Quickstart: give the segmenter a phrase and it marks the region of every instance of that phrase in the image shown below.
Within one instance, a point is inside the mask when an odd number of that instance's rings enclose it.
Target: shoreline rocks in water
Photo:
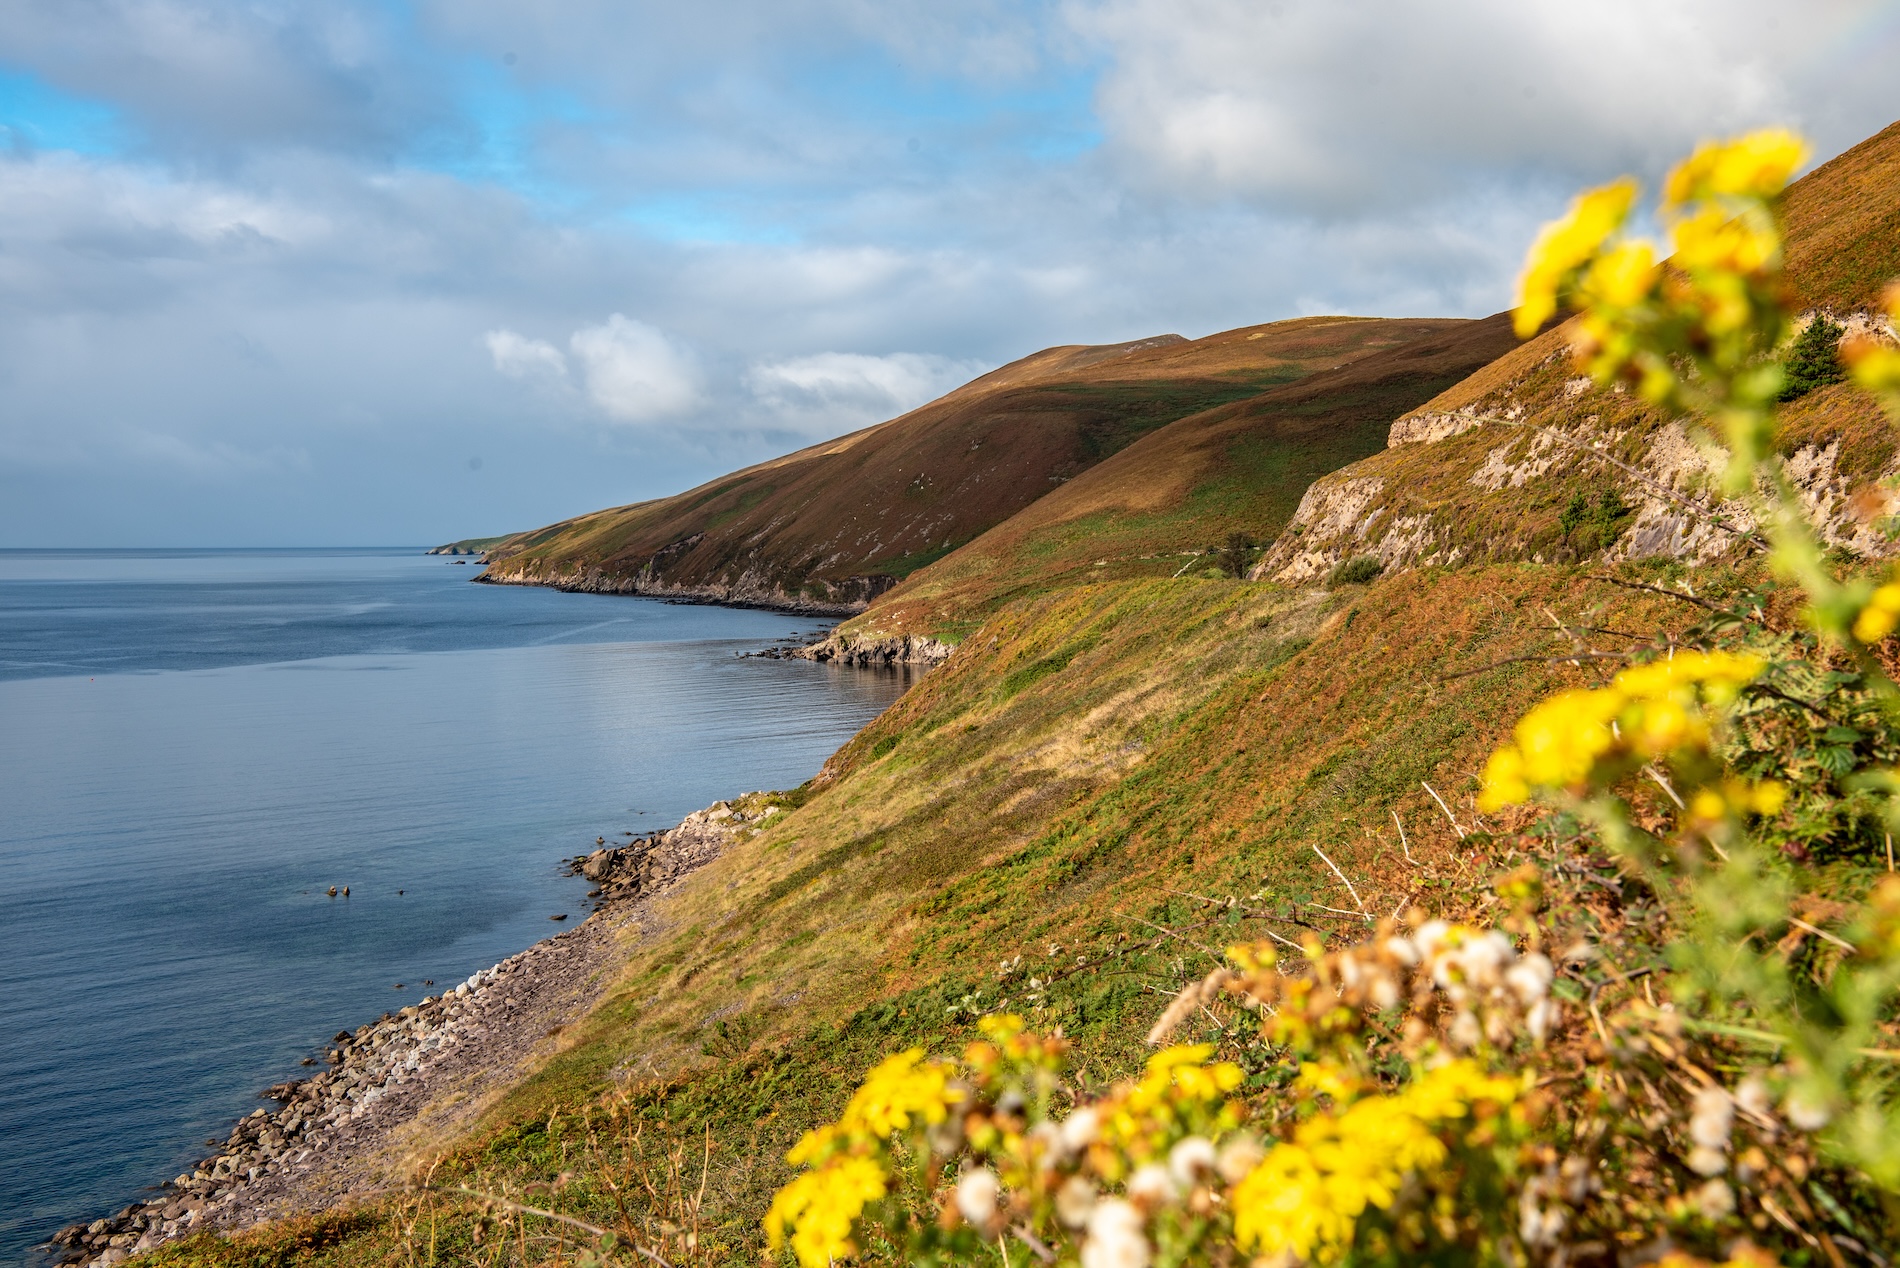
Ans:
[[[646,900],[663,892],[784,809],[765,793],[752,793],[692,814],[676,827],[575,858],[569,870],[597,883],[597,910],[577,926],[550,937],[434,996],[332,1037],[327,1069],[311,1077],[275,1084],[261,1095],[279,1104],[240,1119],[220,1148],[148,1200],[132,1203],[111,1216],[69,1225],[48,1242],[63,1264],[107,1268],[174,1239],[211,1229],[234,1231],[371,1193],[404,1167],[398,1146],[406,1134],[424,1130],[439,1140],[470,1126],[487,1098],[505,1091],[528,1066],[554,1051],[553,1032],[584,1017],[608,986],[622,946],[619,930],[645,925]],[[441,1102],[452,1093],[457,1104],[446,1110]]]

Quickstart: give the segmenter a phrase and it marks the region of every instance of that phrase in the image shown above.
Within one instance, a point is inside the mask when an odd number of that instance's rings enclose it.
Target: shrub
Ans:
[[[1820,387],[1844,381],[1848,374],[1838,351],[1845,328],[1818,313],[1795,339],[1784,362],[1785,384],[1776,398],[1783,402],[1794,400]]]
[[[1559,524],[1568,542],[1581,553],[1590,553],[1608,548],[1620,537],[1627,521],[1634,513],[1614,488],[1604,488],[1592,499],[1585,490],[1578,489],[1559,517]]]
[[[1366,584],[1378,577],[1383,569],[1383,564],[1378,558],[1368,555],[1362,555],[1345,560],[1332,571],[1328,578],[1328,584],[1332,586]]]

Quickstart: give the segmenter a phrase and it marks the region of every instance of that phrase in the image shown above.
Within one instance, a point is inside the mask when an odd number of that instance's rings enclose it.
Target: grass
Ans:
[[[592,573],[716,591],[742,586],[748,599],[858,603],[869,591],[865,577],[909,578],[1132,447],[1166,434],[1178,420],[1242,405],[1314,375],[1396,355],[1406,348],[1474,324],[1460,321],[1308,318],[1140,348],[1054,349],[993,373],[899,419],[738,472],[676,496],[593,513],[515,537],[501,547],[490,578],[569,582]],[[1333,462],[1348,461],[1364,449],[1334,446]]]
[[[1211,917],[1191,895],[1258,894],[1254,905],[1297,914],[1313,903],[1352,909],[1344,888],[1310,847],[1319,844],[1381,912],[1409,899],[1459,901],[1483,886],[1485,859],[1459,843],[1420,783],[1428,780],[1466,820],[1480,758],[1522,708],[1578,671],[1522,663],[1448,681],[1442,675],[1544,645],[1545,608],[1615,626],[1679,616],[1677,605],[1586,581],[1569,569],[1507,566],[1387,577],[1338,595],[1245,583],[1158,579],[1081,587],[1013,604],[836,756],[785,817],[697,874],[666,903],[662,928],[635,947],[608,1001],[565,1035],[567,1047],[493,1109],[474,1137],[451,1147],[436,1178],[539,1199],[586,1218],[617,1218],[609,1193],[591,1182],[561,1181],[607,1118],[645,1134],[611,1152],[614,1166],[660,1168],[681,1142],[710,1141],[703,1225],[709,1263],[755,1257],[758,1221],[797,1134],[833,1113],[866,1067],[896,1048],[960,1043],[981,1011],[1016,1008],[1077,1038],[1091,1087],[1132,1070],[1161,995],[1206,967],[1195,948],[1152,929],[1197,927]],[[392,1262],[416,1248],[403,1232],[420,1198],[375,1204],[321,1245],[298,1243],[291,1233],[169,1250],[161,1264]],[[432,1198],[438,1263],[477,1261],[475,1208]],[[1391,832],[1391,812],[1403,816],[1418,867],[1406,863]],[[1347,932],[1353,924],[1319,916],[1308,923]],[[1224,914],[1195,940],[1222,939]]]

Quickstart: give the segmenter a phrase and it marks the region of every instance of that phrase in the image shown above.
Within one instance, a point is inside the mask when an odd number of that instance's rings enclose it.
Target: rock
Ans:
[[[557,922],[564,921],[568,918],[567,913],[560,913],[562,914],[549,915],[548,920]]]

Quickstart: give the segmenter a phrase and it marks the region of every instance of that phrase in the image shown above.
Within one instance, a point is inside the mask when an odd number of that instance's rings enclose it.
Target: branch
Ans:
[[[1586,579],[1634,590],[1652,593],[1692,604],[1721,615],[1731,615],[1726,609],[1695,596],[1653,585],[1596,574],[1585,574]]]
[[[460,1186],[449,1186],[436,1191],[459,1193],[507,1208],[519,1213],[532,1215],[559,1222],[592,1234],[598,1238],[619,1237],[610,1231],[574,1218],[543,1209],[525,1205],[503,1197]],[[659,1255],[640,1246],[636,1243],[628,1242],[629,1247],[639,1255],[665,1268],[672,1268],[669,1262]]]

